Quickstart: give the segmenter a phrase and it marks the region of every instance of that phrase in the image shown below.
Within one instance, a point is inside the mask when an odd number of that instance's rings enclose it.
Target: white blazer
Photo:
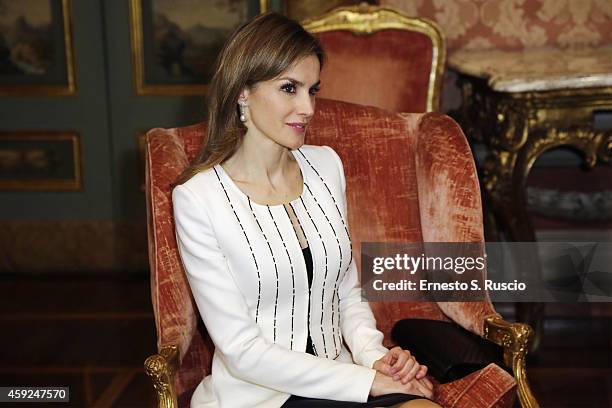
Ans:
[[[172,198],[179,251],[199,311],[216,347],[213,358],[212,371],[197,387],[191,401],[192,408],[280,407],[292,394],[306,397],[361,402],[366,401],[375,375],[372,365],[388,351],[382,344],[383,334],[376,329],[374,316],[367,302],[362,302],[356,267],[353,259],[347,225],[344,171],[339,157],[330,147],[305,145],[293,152],[305,180],[301,195],[291,203],[307,238],[313,259],[313,283],[309,292],[306,267],[299,242],[284,205],[261,205],[254,202],[239,189],[219,165],[198,174],[173,190]],[[316,356],[305,353],[309,325]]]

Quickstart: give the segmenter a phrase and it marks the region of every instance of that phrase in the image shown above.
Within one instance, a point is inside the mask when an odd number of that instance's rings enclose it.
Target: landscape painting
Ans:
[[[261,11],[260,1],[246,0],[132,0],[132,40],[137,94],[203,94],[213,74],[214,64],[223,44],[233,29]]]
[[[81,164],[80,137],[78,133],[70,131],[29,131],[17,130],[0,132],[0,190],[42,190],[51,191],[82,190]]]
[[[0,0],[0,95],[24,96],[37,95],[75,95],[75,86],[70,23],[70,0]]]

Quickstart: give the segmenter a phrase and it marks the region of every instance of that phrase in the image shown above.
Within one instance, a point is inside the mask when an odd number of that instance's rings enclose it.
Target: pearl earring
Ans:
[[[240,114],[239,118],[241,122],[245,123],[247,119],[246,116],[246,106],[247,106],[246,102],[242,101],[240,102],[239,103],[239,108]]]

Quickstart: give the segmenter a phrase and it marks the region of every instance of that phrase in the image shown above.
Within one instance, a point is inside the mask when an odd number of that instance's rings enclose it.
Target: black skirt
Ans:
[[[337,401],[333,400],[321,399],[307,398],[293,395],[283,404],[281,408],[359,408],[388,407],[400,403],[418,399],[428,399],[424,397],[414,395],[398,393],[391,394],[387,394],[376,397],[370,396],[367,402],[363,403],[357,402]]]

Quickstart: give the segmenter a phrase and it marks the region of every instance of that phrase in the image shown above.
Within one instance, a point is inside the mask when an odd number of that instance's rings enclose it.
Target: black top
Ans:
[[[310,289],[312,285],[313,275],[313,266],[312,255],[309,247],[302,248],[302,251],[306,266],[308,278],[308,284]],[[308,328],[308,332],[306,349],[306,353],[312,354],[313,355],[317,355],[314,351],[312,339],[310,335],[309,326]],[[309,299],[308,311],[310,309],[310,297]],[[310,321],[307,323],[310,324]]]

